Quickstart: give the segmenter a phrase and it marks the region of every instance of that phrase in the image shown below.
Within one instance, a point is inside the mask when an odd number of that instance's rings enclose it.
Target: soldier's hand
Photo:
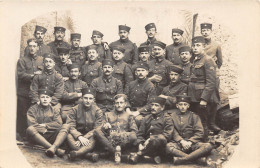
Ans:
[[[144,146],[144,147],[147,146],[150,140],[150,138],[149,138],[145,141]]]
[[[68,64],[72,64],[72,63],[71,59],[67,59],[69,60],[65,63]]]
[[[162,77],[158,75],[154,75],[155,77],[155,82],[159,83],[162,79]]]
[[[40,101],[38,101],[37,104],[40,105]]]
[[[78,139],[82,145],[83,146],[89,146],[90,145],[90,141],[86,138],[82,136],[79,136]]]
[[[189,149],[191,146],[190,142],[185,140],[181,140],[180,142],[182,146],[185,150]]]
[[[46,124],[39,124],[40,126],[45,127],[46,127]]]
[[[207,105],[207,102],[203,100],[201,100],[200,103],[200,108],[205,109]]]
[[[35,75],[39,75],[42,74],[42,71],[38,71],[34,72]]]
[[[139,144],[139,151],[142,151],[144,148],[145,147],[141,144]]]
[[[75,146],[80,147],[81,143],[79,140],[75,142]]]
[[[108,50],[109,48],[108,43],[104,42],[103,45],[105,50]]]
[[[166,99],[168,99],[169,96],[164,95],[160,94],[162,95],[159,95],[159,97]]]
[[[103,129],[109,129],[113,126],[111,126],[110,123],[105,123],[103,127],[105,128]]]
[[[66,81],[70,78],[68,77],[63,77],[63,80]]]
[[[82,93],[77,93],[78,98],[79,97],[82,97]]]

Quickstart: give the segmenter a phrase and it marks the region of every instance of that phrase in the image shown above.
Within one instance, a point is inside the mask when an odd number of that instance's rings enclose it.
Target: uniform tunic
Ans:
[[[70,75],[70,73],[68,69],[68,65],[71,65],[69,64],[63,64],[59,61],[55,66],[55,70],[63,76],[61,77],[69,77]]]
[[[219,44],[216,42],[211,40],[210,38],[210,40],[204,39],[206,40],[205,47],[205,53],[214,60],[218,67],[219,68],[221,67],[223,62],[222,57],[222,52],[220,44]]]
[[[101,44],[97,44],[99,45],[93,44],[91,45],[95,45],[97,47],[96,49],[98,53],[98,58],[96,59],[100,62],[101,62],[105,59],[112,59],[112,54],[110,50],[109,49],[107,50],[106,51],[103,45],[103,43]],[[87,50],[88,46],[85,48]],[[87,53],[87,51],[85,52]]]
[[[179,56],[179,48],[183,46],[184,46],[186,45],[182,43],[176,44],[174,43],[166,47],[166,59],[170,61],[174,64],[182,64],[182,62]]]
[[[46,45],[50,46],[51,50],[52,53],[56,55],[55,60],[56,63],[57,61],[58,63],[59,59],[57,48],[71,48],[71,45],[68,43],[64,41],[53,41],[49,43]]]
[[[44,56],[44,54],[49,53],[51,53],[52,52],[50,46],[46,45],[42,43],[38,43],[39,47],[39,51],[38,49],[37,54],[39,56]],[[28,56],[29,54],[29,47],[27,46],[24,51],[24,56]]]
[[[190,72],[192,64],[189,62],[190,63],[185,63],[187,64],[182,63],[182,67],[184,70],[181,74],[181,81],[185,83],[185,84],[189,84],[190,78]]]
[[[72,47],[69,53],[70,55],[70,61],[71,59],[72,63],[77,64],[81,67],[83,65],[84,65],[87,59],[86,52],[85,54],[85,49],[81,47],[75,48]]]
[[[112,48],[116,46],[120,46],[124,48],[125,50],[124,56],[125,55],[123,59],[126,63],[131,65],[137,62],[138,62],[138,52],[136,44],[132,42],[128,39],[124,40],[118,40],[114,42],[113,42],[109,45],[111,49]]]
[[[87,83],[89,87],[90,85],[93,80],[94,79],[102,75],[102,65],[99,61],[95,60],[97,61],[88,61],[88,63],[82,66],[81,71],[81,79]]]

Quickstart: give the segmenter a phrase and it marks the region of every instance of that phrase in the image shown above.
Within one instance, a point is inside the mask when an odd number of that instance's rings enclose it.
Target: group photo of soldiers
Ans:
[[[200,35],[192,35],[191,45],[185,43],[183,37],[185,30],[173,26],[170,33],[173,43],[167,44],[156,38],[157,30],[157,23],[144,23],[143,28],[147,36],[139,46],[129,38],[132,26],[124,24],[118,25],[118,37],[113,41],[107,42],[103,40],[104,34],[99,30],[92,30],[91,43],[86,46],[81,45],[82,36],[81,32],[70,33],[70,41],[65,41],[66,29],[63,25],[58,25],[49,30],[46,25],[34,24],[33,38],[26,39],[26,45],[17,63],[17,141],[43,146],[45,156],[52,158],[56,156],[67,159],[72,162],[83,159],[97,163],[101,158],[119,163],[137,164],[144,161],[157,164],[165,162],[175,165],[191,164],[208,165],[207,157],[217,144],[209,141],[209,135],[218,135],[222,130],[216,123],[217,107],[220,102],[219,87],[220,83],[219,72],[223,63],[221,45],[211,37],[214,30],[214,24],[209,22],[196,23],[200,26]],[[53,32],[53,41],[45,44],[45,35],[47,31]]]

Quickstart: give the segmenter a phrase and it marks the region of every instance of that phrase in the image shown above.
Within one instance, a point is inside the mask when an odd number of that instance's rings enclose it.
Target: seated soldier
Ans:
[[[114,96],[118,94],[123,93],[122,85],[121,81],[112,76],[113,69],[113,64],[112,60],[106,59],[105,58],[102,62],[102,69],[103,73],[102,76],[99,77],[93,80],[90,86],[96,90],[96,102],[98,106],[103,112],[103,113],[108,112],[113,110],[114,106],[113,107]]]
[[[45,154],[49,157],[53,157],[56,154],[61,157],[65,154],[65,150],[59,148],[66,139],[70,126],[67,124],[62,125],[62,121],[61,119],[60,112],[56,109],[53,108],[50,103],[51,103],[52,97],[51,97],[53,93],[51,91],[44,89],[40,89],[38,90],[39,100],[41,102],[30,107],[27,113],[27,117],[28,127],[26,131],[27,137],[28,135],[28,140],[40,145],[46,148]]]
[[[164,149],[168,141],[169,142],[170,141],[173,129],[173,125],[172,120],[168,114],[163,111],[164,109],[165,99],[160,97],[155,97],[151,99],[151,114],[150,114],[144,118],[138,131],[137,136],[137,142],[139,145],[139,151],[136,156],[137,158],[133,159],[132,161],[136,160],[142,156],[150,156],[154,158],[155,163],[159,164],[161,161],[160,155],[162,155],[162,149]]]
[[[88,153],[93,150],[93,149],[95,145],[95,141],[93,136],[93,132],[95,128],[97,128],[102,125],[103,119],[103,114],[99,107],[95,104],[95,93],[94,89],[90,88],[85,88],[87,89],[83,89],[82,94],[82,103],[81,103],[74,107],[69,111],[67,120],[67,124],[69,124],[71,128],[67,138],[68,144],[72,151],[69,154],[70,159],[72,160],[80,156],[86,155],[84,156],[88,158]],[[93,157],[93,161],[97,161],[94,159],[99,159],[94,155],[92,155]]]
[[[59,58],[60,58],[55,66],[55,70],[63,76],[63,80],[65,81],[69,79],[69,74],[68,65],[69,67],[72,63],[72,61],[68,58],[70,58],[70,54],[69,53],[70,49],[68,48],[57,48],[57,50]]]
[[[131,149],[128,147],[132,147],[137,144],[136,143],[136,139],[137,127],[134,119],[132,115],[127,112],[126,113],[127,101],[127,96],[123,94],[119,94],[114,97],[115,104],[115,108],[112,112],[105,113],[105,123],[101,128],[97,129],[94,131],[94,135],[98,142],[106,148],[109,154],[115,154],[116,148],[116,147],[121,146],[125,152],[127,148],[128,149]],[[126,154],[121,156],[125,158]],[[116,157],[115,160],[116,162]]]
[[[173,133],[173,137],[171,142],[167,144],[166,149],[166,154],[173,156],[173,164],[186,164],[192,161],[198,160],[200,164],[206,164],[206,159],[204,156],[210,152],[214,147],[209,143],[202,143],[203,136],[204,134],[204,130],[199,116],[192,112],[188,110],[191,101],[191,97],[184,95],[177,95],[177,109],[171,110],[170,115],[173,121],[175,129]]]
[[[186,84],[189,84],[190,78],[190,73],[191,67],[192,65],[190,61],[191,57],[191,48],[188,46],[183,46],[179,48],[179,53],[180,59],[182,63],[183,64],[181,64],[184,70],[183,71],[181,74],[181,81]]]
[[[102,75],[102,63],[98,61],[98,58],[99,54],[97,50],[97,46],[95,45],[91,45],[86,48],[87,52],[88,60],[88,62],[81,67],[81,79],[84,81],[90,86],[92,81],[96,78]]]
[[[176,100],[176,95],[181,95],[179,94],[187,93],[188,86],[180,80],[181,74],[183,72],[183,68],[177,65],[173,65],[169,67],[168,75],[169,73],[170,84],[164,88],[160,96],[166,99],[165,110],[167,110],[171,109],[176,108],[176,104],[175,106]]]
[[[82,89],[87,88],[88,88],[87,84],[83,81],[79,79],[78,78],[80,74],[79,68],[80,69],[78,64],[72,64],[67,68],[69,68],[70,76],[69,80],[65,81],[64,86],[64,92],[61,101],[62,105],[61,116],[64,123],[66,122],[67,115],[70,108],[80,103],[82,95]]]

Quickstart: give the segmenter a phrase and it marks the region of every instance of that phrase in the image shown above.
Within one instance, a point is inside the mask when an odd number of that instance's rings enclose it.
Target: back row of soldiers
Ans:
[[[105,121],[109,123],[108,114],[112,115],[114,121],[116,117],[118,122],[130,122],[136,124],[135,131],[138,135],[140,131],[148,132],[142,129],[142,124],[146,124],[146,117],[151,115],[154,110],[152,103],[161,105],[161,111],[176,109],[176,95],[187,94],[191,97],[184,97],[185,102],[191,105],[190,109],[200,116],[198,123],[202,120],[204,131],[204,140],[207,140],[208,127],[216,133],[221,129],[215,125],[215,117],[219,100],[218,90],[219,80],[216,72],[222,63],[221,47],[211,40],[210,34],[212,29],[212,24],[206,23],[201,24],[201,32],[203,36],[197,36],[192,39],[192,48],[182,43],[183,30],[177,29],[172,29],[173,44],[169,46],[155,39],[156,29],[155,24],[151,23],[145,26],[148,40],[138,48],[128,38],[130,27],[123,25],[118,26],[120,39],[110,44],[102,42],[103,33],[93,30],[92,38],[93,44],[84,48],[80,47],[81,34],[71,34],[71,46],[63,40],[66,28],[60,27],[54,27],[55,41],[47,45],[43,45],[43,39],[47,30],[43,27],[37,25],[34,33],[35,39],[28,39],[24,57],[19,59],[17,68],[18,80],[17,130],[22,136],[27,127],[26,119],[28,119],[28,125],[27,134],[34,135],[38,131],[32,128],[39,121],[35,113],[39,112],[42,124],[49,121],[42,120],[46,116],[43,107],[44,101],[41,101],[41,94],[51,97],[50,106],[58,112],[64,124],[60,131],[63,142],[65,134],[71,133],[76,124],[71,124],[71,115],[75,114],[75,108],[84,109],[84,97],[87,93],[92,94],[96,104],[95,109],[103,111],[98,116],[105,116]],[[74,116],[74,122],[82,121],[88,129],[83,132],[88,133],[92,129],[101,127],[109,128],[112,124],[97,124],[85,115]],[[83,140],[79,134],[74,135],[76,147],[70,147],[74,150],[70,153],[72,158],[77,156],[75,151],[80,150],[78,146],[91,146],[88,140],[91,136]],[[117,99],[115,96],[125,92],[124,102],[128,102],[122,110],[115,104]],[[105,134],[97,130],[95,135],[106,145]],[[122,111],[132,114],[123,117],[124,121],[117,118]],[[182,147],[189,149],[192,141],[181,142]],[[46,151],[51,156],[57,148]],[[170,138],[166,138],[166,142],[161,144],[170,143]],[[110,151],[115,152],[112,147],[108,145]],[[125,120],[130,116],[135,120]],[[148,142],[138,148],[144,148]],[[182,120],[179,124],[186,124]],[[45,144],[46,149],[51,146]],[[85,89],[90,90],[84,94]],[[86,153],[90,150],[82,150]],[[150,123],[148,127],[153,127]],[[160,133],[165,128],[161,128]],[[71,139],[70,134],[67,139]],[[194,124],[194,118],[191,123]],[[173,121],[177,118],[173,117]],[[52,129],[42,125],[48,129]]]

